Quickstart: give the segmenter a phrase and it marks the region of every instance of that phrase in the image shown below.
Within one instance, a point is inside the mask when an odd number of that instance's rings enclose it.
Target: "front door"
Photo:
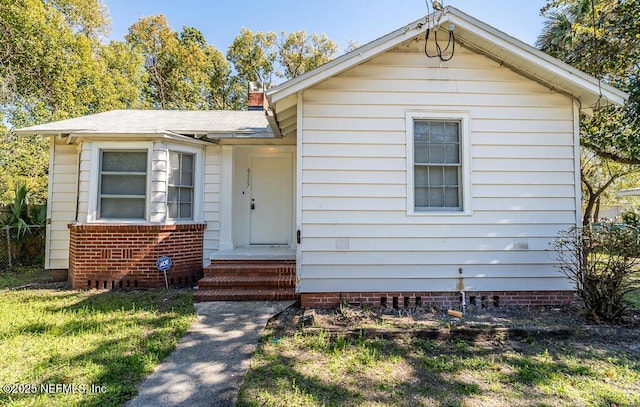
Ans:
[[[255,245],[288,245],[291,240],[292,186],[292,155],[287,153],[278,153],[265,155],[249,155],[251,185],[250,206],[250,244]]]

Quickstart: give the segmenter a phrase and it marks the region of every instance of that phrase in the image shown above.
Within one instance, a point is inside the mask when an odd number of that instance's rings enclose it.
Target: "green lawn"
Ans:
[[[425,340],[409,334],[374,338],[362,336],[350,339],[329,333],[326,329],[304,330],[289,320],[271,329],[254,356],[239,396],[239,406],[525,406],[640,406],[640,352],[633,336],[624,343],[618,337],[612,338],[589,336],[573,339],[562,339],[526,337],[517,340],[498,335],[491,340],[477,343],[458,339],[448,340]]]
[[[634,291],[629,294],[628,293],[627,299],[638,309],[640,309],[640,288],[639,288]],[[640,286],[640,272],[636,272],[634,276],[637,285]]]
[[[155,290],[120,292],[35,289],[11,290],[3,287],[0,292],[0,384],[4,385],[0,394],[0,405],[59,406],[118,406],[136,393],[135,385],[175,348],[178,340],[195,319],[191,292],[176,290]],[[42,272],[32,271],[31,278],[6,272],[0,275],[0,287],[20,286],[37,276],[42,277]]]
[[[24,267],[18,267],[8,270],[0,271],[0,289],[13,288],[23,286],[34,283],[49,282],[51,276],[50,272],[46,271],[39,267],[26,266]]]

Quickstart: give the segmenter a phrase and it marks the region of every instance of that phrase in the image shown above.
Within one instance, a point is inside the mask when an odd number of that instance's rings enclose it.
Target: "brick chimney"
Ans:
[[[267,103],[264,92],[264,84],[260,81],[253,81],[249,82],[248,93],[248,111],[261,111],[266,110],[266,105]]]

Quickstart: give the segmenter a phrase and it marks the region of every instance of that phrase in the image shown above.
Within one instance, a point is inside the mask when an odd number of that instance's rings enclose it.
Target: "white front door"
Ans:
[[[275,153],[277,154],[250,155],[249,159],[251,187],[250,202],[250,245],[287,245],[291,242],[292,192],[292,155],[288,153]]]

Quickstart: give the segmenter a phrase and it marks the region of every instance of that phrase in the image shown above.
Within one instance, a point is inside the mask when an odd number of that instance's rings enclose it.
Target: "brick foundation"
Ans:
[[[72,288],[85,289],[89,288],[106,289],[145,287],[165,287],[164,274],[157,269],[156,262],[159,256],[169,256],[172,261],[172,266],[167,272],[167,278],[170,286],[184,286],[193,284],[202,277],[203,239],[205,224],[157,225],[87,224],[70,224],[69,273],[69,283]]]
[[[329,308],[337,306],[342,302],[358,305],[365,305],[373,307],[403,308],[407,307],[435,305],[440,307],[455,309],[461,307],[461,295],[457,292],[348,292],[344,293],[301,293],[301,306],[307,308]],[[574,291],[511,291],[489,292],[474,292],[470,291],[465,293],[467,305],[482,308],[488,308],[513,305],[522,306],[557,305],[569,304],[575,300]]]

